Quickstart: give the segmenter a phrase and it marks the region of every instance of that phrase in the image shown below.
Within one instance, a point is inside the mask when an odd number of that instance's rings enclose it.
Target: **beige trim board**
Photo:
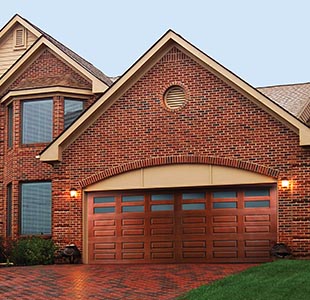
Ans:
[[[42,94],[54,94],[58,93],[67,94],[71,94],[87,96],[93,95],[93,94],[90,90],[74,88],[59,86],[53,86],[55,87],[40,88],[21,90],[11,91],[8,93],[2,98],[1,97],[0,103],[3,103],[9,100],[9,99],[19,97],[26,98],[30,96]]]
[[[212,165],[196,164],[177,164],[175,165],[169,165],[144,168],[117,175],[88,186],[84,190],[84,192],[88,192],[114,190],[145,189],[156,188],[171,188],[186,187],[209,186],[237,185],[250,184],[268,184],[278,182],[275,178],[244,170],[229,167]]]

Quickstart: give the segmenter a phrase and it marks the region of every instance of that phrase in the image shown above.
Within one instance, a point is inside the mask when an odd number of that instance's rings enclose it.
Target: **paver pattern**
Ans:
[[[254,265],[255,264],[157,264],[155,265],[147,264],[141,265],[59,265],[18,267],[0,268],[0,299],[10,300],[11,299],[31,300],[42,299],[59,299],[68,300],[72,299],[113,300],[121,299],[132,300],[147,300],[151,299],[162,300],[175,299],[188,290],[224,277],[228,275],[242,271]]]

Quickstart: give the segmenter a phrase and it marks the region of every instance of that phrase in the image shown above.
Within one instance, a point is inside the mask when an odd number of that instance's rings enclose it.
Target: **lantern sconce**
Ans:
[[[290,186],[290,181],[286,178],[282,178],[281,183],[282,188],[284,189],[288,189]]]
[[[70,191],[70,195],[72,198],[76,198],[77,196],[77,189],[73,188],[71,188]]]

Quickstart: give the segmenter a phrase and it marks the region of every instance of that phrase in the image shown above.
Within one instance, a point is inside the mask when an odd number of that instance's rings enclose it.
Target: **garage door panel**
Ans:
[[[170,216],[164,217],[151,217],[150,221],[151,225],[163,225],[165,226],[167,224],[174,224],[174,217],[169,215]]]
[[[105,249],[112,250],[110,249],[115,250],[116,248],[116,243],[97,243],[95,244],[94,245],[94,249],[97,250],[107,250]]]
[[[139,225],[144,226],[145,224],[145,219],[143,218],[132,218],[130,219],[123,219],[122,221],[122,225],[125,226],[135,226]]]
[[[237,222],[238,218],[236,215],[215,215],[217,216],[213,216],[212,221],[213,219],[213,223],[233,223]]]
[[[216,190],[191,190],[141,191],[104,193],[93,193],[88,196],[88,250],[90,263],[130,263],[195,262],[257,262],[270,260],[270,243],[276,240],[276,199],[275,188],[266,187],[252,188],[220,188]]]
[[[99,237],[112,236],[116,236],[116,230],[110,229],[106,229],[108,230],[94,230],[93,235],[95,237]]]
[[[216,258],[226,259],[227,258],[232,258],[236,259],[238,256],[238,251],[235,251],[231,250],[233,251],[225,250],[227,251],[223,250],[223,251],[220,250],[216,251],[217,250],[213,251],[213,257]]]

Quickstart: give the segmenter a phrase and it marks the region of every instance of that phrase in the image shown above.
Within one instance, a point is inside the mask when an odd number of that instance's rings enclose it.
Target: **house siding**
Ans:
[[[0,77],[23,55],[26,51],[37,39],[37,37],[28,30],[26,28],[26,47],[18,50],[14,49],[14,31],[18,28],[22,28],[22,26],[18,25],[12,28],[6,35],[3,39],[0,44]]]

